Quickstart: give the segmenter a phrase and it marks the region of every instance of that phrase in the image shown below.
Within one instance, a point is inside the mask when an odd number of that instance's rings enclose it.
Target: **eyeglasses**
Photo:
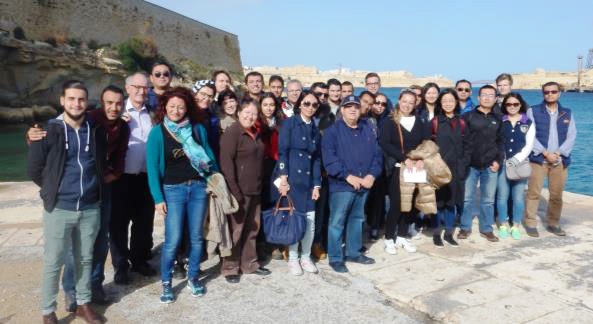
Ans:
[[[135,90],[136,88],[136,91],[142,90],[147,91],[148,87],[147,86],[133,85],[128,85],[134,88]]]
[[[170,73],[168,72],[160,73],[162,72],[155,72],[154,75],[156,78],[160,78],[162,76],[166,78],[169,78],[170,77]]]
[[[378,86],[381,84],[378,82],[369,82],[365,84],[368,86]]]
[[[522,105],[521,104],[517,102],[513,103],[507,102],[505,105],[505,107],[513,107],[518,108]]]
[[[319,103],[316,102],[312,103],[308,101],[305,101],[300,104],[304,107],[314,107],[312,108],[317,109],[319,107]]]
[[[317,97],[323,97],[328,98],[329,94],[325,93],[315,93],[313,94]]]
[[[479,96],[479,97],[486,98],[494,98],[497,96],[494,94],[482,94],[480,95]]]
[[[381,107],[386,107],[387,105],[387,103],[385,102],[376,101],[375,104],[378,105],[383,106]]]
[[[544,95],[554,94],[554,95],[559,93],[559,90],[550,90],[548,91],[543,91]]]
[[[206,94],[202,92],[198,92],[197,94],[205,98],[212,99],[214,98],[214,95],[212,95]]]
[[[466,92],[468,93],[472,90],[469,88],[457,88],[457,90],[456,88],[457,92]]]
[[[289,90],[286,92],[291,93],[299,93],[303,90],[299,89],[293,90],[295,89],[291,90]]]

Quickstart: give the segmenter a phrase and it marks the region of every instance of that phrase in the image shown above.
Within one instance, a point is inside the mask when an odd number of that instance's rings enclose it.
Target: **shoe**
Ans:
[[[376,229],[372,229],[369,235],[369,239],[374,242],[375,241],[377,241],[379,239],[378,234],[378,230]]]
[[[266,276],[271,274],[271,271],[268,269],[263,267],[259,267],[259,268],[255,270],[255,271],[251,273],[253,274],[262,276]]]
[[[488,241],[493,242],[497,242],[499,241],[498,237],[497,237],[491,232],[480,232],[480,235],[488,240]]]
[[[345,273],[349,272],[348,268],[345,266],[344,262],[330,262],[329,264],[332,269],[336,272],[341,273]]]
[[[457,238],[460,239],[466,239],[471,235],[471,231],[469,231],[461,229],[458,233]]]
[[[173,278],[181,280],[185,279],[187,274],[184,264],[179,262],[176,262],[173,268]]]
[[[406,251],[410,253],[414,253],[416,252],[416,248],[414,244],[412,243],[407,239],[398,236],[396,239],[395,243],[396,247],[400,248],[403,247]]]
[[[272,260],[283,260],[283,255],[280,249],[279,248],[275,248],[272,252],[271,257]]]
[[[77,304],[76,300],[75,291],[70,291],[72,292],[65,292],[65,301],[64,299],[65,305],[65,310],[70,313],[76,312],[77,308]]]
[[[162,293],[160,297],[160,302],[166,304],[173,303],[175,300],[175,296],[170,282],[164,282],[162,285],[163,289]]]
[[[458,247],[459,246],[457,242],[455,241],[452,233],[445,233],[443,239],[449,244],[454,247]]]
[[[410,237],[410,239],[419,240],[421,239],[422,228],[416,229],[414,223],[414,226],[410,225],[408,230],[408,234]]]
[[[368,250],[364,245],[360,248],[359,252],[362,254],[366,254],[368,251]]]
[[[558,226],[547,226],[546,229],[549,232],[558,236],[566,236],[566,234],[564,230],[563,230]]]
[[[238,275],[229,275],[225,276],[225,278],[228,283],[233,283],[231,284],[239,283],[240,281],[240,276]]]
[[[201,282],[196,278],[197,279],[189,279],[187,283],[187,288],[191,291],[191,295],[194,297],[200,297],[204,295],[205,293],[205,288]]]
[[[46,324],[58,324],[58,320],[56,315],[55,312],[52,312],[52,313],[45,315],[43,315],[43,323]]]
[[[305,272],[312,273],[318,273],[318,269],[317,268],[313,262],[310,257],[302,257],[300,261],[300,265]]]
[[[392,255],[396,255],[397,254],[397,250],[393,239],[387,239],[385,240],[384,241],[384,251],[388,254]]]
[[[302,269],[298,259],[296,260],[290,260],[287,262],[289,271],[292,275],[298,276],[303,275],[303,269]]]
[[[511,228],[511,237],[516,240],[520,240],[521,238],[521,233],[518,227],[514,226],[512,227]]]
[[[109,304],[110,302],[109,298],[106,295],[104,291],[102,286],[92,287],[92,296],[91,300],[93,304],[104,306]]]
[[[498,235],[500,239],[506,239],[509,235],[509,230],[507,226],[505,225],[501,225],[499,228]]]
[[[114,276],[114,283],[120,285],[128,285],[130,282],[128,274],[127,269],[116,269]]]
[[[529,227],[525,226],[524,227],[528,236],[533,237],[539,237],[539,233],[537,229],[538,228],[533,227]]]
[[[324,260],[327,258],[327,254],[319,243],[314,243],[312,247],[312,248],[311,252],[314,258],[318,260]]]
[[[433,235],[433,241],[434,245],[438,248],[444,248],[444,244],[441,238],[440,234],[438,235]]]
[[[282,256],[284,261],[288,261],[289,253],[288,248],[284,247],[281,251],[282,251]]]
[[[92,309],[89,305],[88,303],[83,305],[79,305],[76,310],[76,317],[81,317],[87,323],[98,324],[103,322],[99,317]]]
[[[131,270],[132,272],[136,272],[144,276],[149,277],[155,276],[157,273],[157,271],[151,267],[148,263],[143,263],[141,264],[132,266]]]
[[[375,260],[374,259],[363,255],[360,255],[356,257],[348,257],[347,256],[346,261],[356,263],[368,265],[370,264],[374,264],[375,262]]]

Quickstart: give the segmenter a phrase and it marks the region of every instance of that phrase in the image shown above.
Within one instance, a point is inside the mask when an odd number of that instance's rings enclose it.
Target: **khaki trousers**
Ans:
[[[544,181],[547,176],[548,179],[549,198],[546,219],[548,226],[559,226],[560,219],[562,208],[562,196],[567,176],[567,169],[562,164],[555,166],[545,163],[541,165],[536,163],[530,163],[532,170],[528,183],[528,190],[526,198],[526,205],[525,226],[533,228],[537,226],[537,212],[539,204],[541,191],[544,185]]]

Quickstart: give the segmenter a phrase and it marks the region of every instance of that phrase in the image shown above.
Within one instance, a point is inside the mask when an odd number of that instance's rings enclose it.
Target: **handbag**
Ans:
[[[305,213],[296,211],[293,205],[291,198],[288,196],[281,196],[277,201],[275,207],[262,212],[263,224],[264,232],[266,240],[268,243],[288,246],[298,242],[304,237],[306,226],[306,217]],[[280,207],[281,200],[285,197],[287,198],[288,204],[286,207]]]
[[[526,159],[515,165],[510,164],[508,160],[505,163],[505,171],[507,179],[512,180],[520,180],[524,179],[529,178],[531,172],[531,168],[530,164],[529,159]]]

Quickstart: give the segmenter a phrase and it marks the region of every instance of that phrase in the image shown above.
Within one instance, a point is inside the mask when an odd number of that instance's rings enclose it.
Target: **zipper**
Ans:
[[[76,209],[78,212],[80,205],[80,201],[84,193],[83,184],[83,171],[84,173],[83,167],[80,161],[80,151],[81,145],[79,133],[77,129],[75,129],[75,130],[77,137],[78,144],[77,157],[77,162],[80,168],[80,182],[79,180],[80,188],[80,195],[77,202]]]

